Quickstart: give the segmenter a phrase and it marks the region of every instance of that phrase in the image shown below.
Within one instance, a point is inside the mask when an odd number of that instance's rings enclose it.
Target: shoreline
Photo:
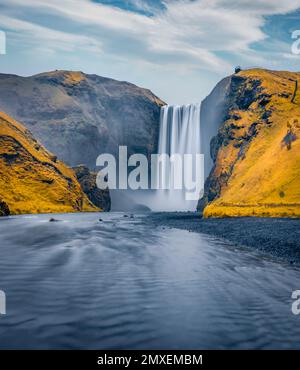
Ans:
[[[214,236],[226,240],[237,247],[245,247],[260,252],[266,256],[270,256],[279,261],[288,263],[292,265],[300,266],[300,218],[264,218],[252,217],[230,218],[213,218],[203,219],[200,213],[186,212],[181,212],[167,213],[163,212],[161,213],[153,213],[151,217],[153,223],[156,225],[186,230],[192,232],[200,233]]]

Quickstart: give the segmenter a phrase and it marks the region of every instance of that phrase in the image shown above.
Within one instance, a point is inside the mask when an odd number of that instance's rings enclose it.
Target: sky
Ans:
[[[17,74],[25,76],[57,69],[78,70],[133,83],[151,90],[168,104],[184,104],[200,102],[213,88],[218,81],[233,72],[235,66],[240,65],[244,68],[257,67],[300,71],[300,54],[292,54],[292,33],[296,30],[300,30],[300,0],[157,0],[0,0],[0,30],[6,33],[6,55],[0,54],[0,72]]]

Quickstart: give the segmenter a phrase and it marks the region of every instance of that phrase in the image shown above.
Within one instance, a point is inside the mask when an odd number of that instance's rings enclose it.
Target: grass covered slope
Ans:
[[[85,211],[96,211],[98,209],[92,205],[84,194],[72,170],[67,167],[36,141],[28,130],[22,125],[4,113],[0,111],[0,200],[8,206],[11,214],[38,213],[55,213]]]
[[[204,217],[249,216],[288,217],[300,217],[300,91],[296,87],[296,80],[300,81],[300,73],[280,72],[255,69],[240,72],[232,77],[225,115],[225,120],[221,126],[217,136],[212,140],[211,151],[214,162],[214,166],[206,183],[206,199],[207,205],[204,210]]]

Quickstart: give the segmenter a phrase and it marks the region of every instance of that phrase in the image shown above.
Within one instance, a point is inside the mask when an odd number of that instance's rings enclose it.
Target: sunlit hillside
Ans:
[[[215,158],[215,165],[208,180],[211,193],[215,195],[214,200],[207,205],[204,211],[205,217],[244,216],[280,216],[287,217],[300,216],[300,92],[295,81],[300,81],[300,73],[279,72],[255,69],[241,72],[234,76],[231,83],[231,89],[226,119],[212,143],[212,153]]]
[[[34,139],[30,132],[22,125],[14,120],[4,113],[0,112],[0,201],[5,202],[8,206],[11,214],[34,213],[70,212],[85,211],[94,211],[98,209],[92,205],[84,194],[72,170],[56,159],[56,156],[50,153]]]

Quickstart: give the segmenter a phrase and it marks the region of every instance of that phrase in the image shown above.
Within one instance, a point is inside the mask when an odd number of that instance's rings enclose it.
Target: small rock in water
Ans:
[[[99,221],[100,222],[102,222],[104,220],[100,218]]]
[[[130,218],[134,218],[134,215],[132,214],[131,213]]]
[[[49,222],[59,222],[59,220],[52,218],[50,218]]]
[[[124,214],[123,217],[128,217],[128,215]]]

